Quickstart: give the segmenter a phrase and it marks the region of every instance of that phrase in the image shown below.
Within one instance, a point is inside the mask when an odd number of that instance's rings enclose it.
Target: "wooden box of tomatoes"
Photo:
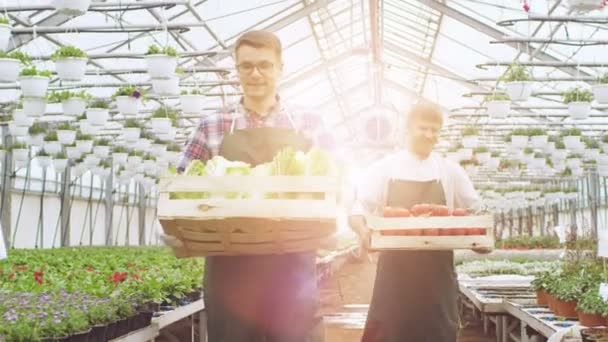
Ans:
[[[375,250],[450,250],[459,249],[494,248],[494,238],[493,234],[494,220],[493,215],[470,215],[466,209],[455,209],[451,211],[445,206],[440,205],[420,204],[409,209],[403,208],[385,207],[382,216],[367,216],[367,224],[371,231],[370,249]]]

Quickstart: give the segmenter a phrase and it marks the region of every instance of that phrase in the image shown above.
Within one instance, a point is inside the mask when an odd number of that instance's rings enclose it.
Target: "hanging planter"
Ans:
[[[126,142],[130,143],[134,143],[138,140],[141,133],[141,129],[140,124],[137,120],[133,119],[127,119],[124,124],[124,127],[122,131],[123,138]]]
[[[168,47],[161,48],[155,45],[151,45],[144,57],[149,75],[152,79],[157,78],[169,78],[174,76],[177,65],[178,54],[174,48]]]
[[[510,111],[511,106],[511,102],[509,96],[503,93],[496,93],[489,95],[485,96],[484,100],[486,105],[486,111],[489,117],[495,119],[503,119],[507,117]]]
[[[108,140],[104,139],[100,139],[95,142],[95,145],[93,151],[94,155],[102,159],[107,159],[109,155],[110,151],[110,143]]]
[[[139,139],[138,139],[134,146],[134,148],[141,151],[145,151],[149,150],[152,141],[149,139],[141,138]]]
[[[486,167],[491,170],[497,170],[500,164],[500,159],[498,154],[493,155],[495,156],[491,156],[485,164]]]
[[[100,158],[96,156],[91,154],[87,154],[84,159],[84,165],[89,168],[92,168],[98,165],[101,159]]]
[[[198,89],[194,89],[189,92],[185,90],[181,92],[180,99],[181,111],[186,114],[200,114],[204,107],[204,102],[205,98],[202,92]]]
[[[504,75],[500,77],[500,81],[505,82],[506,93],[512,101],[525,101],[531,96],[533,87],[531,74],[527,68],[514,61],[507,69]]]
[[[67,146],[66,149],[66,154],[68,159],[74,160],[78,159],[82,156],[83,152],[81,152],[79,148],[75,146]]]
[[[51,55],[51,60],[55,61],[56,70],[58,77],[63,81],[79,81],[83,78],[86,71],[86,66],[88,59],[85,52],[73,46],[69,45],[67,46],[63,46],[58,49]]]
[[[154,93],[160,96],[174,96],[179,95],[180,91],[179,84],[179,77],[172,77],[164,79],[156,78],[151,80]]]
[[[162,157],[165,153],[167,149],[167,146],[161,141],[157,139],[153,143],[150,148],[150,153],[154,156],[158,158]]]
[[[576,169],[581,168],[582,162],[582,158],[580,155],[576,154],[572,154],[567,157],[566,162],[567,167],[571,169]]]
[[[525,163],[529,166],[530,166],[534,157],[534,152],[532,148],[526,148],[523,153],[524,154],[523,161]]]
[[[527,130],[523,129],[516,129],[511,133],[510,140],[512,146],[516,148],[521,149],[525,148],[528,144],[529,138]]]
[[[545,145],[543,149],[544,152],[548,154],[552,154],[553,152],[556,148],[556,142],[554,141],[548,141]]]
[[[133,86],[123,86],[118,89],[113,95],[113,99],[115,99],[118,111],[125,116],[134,116],[138,114],[141,103],[145,98],[144,91]]]
[[[81,153],[90,153],[93,147],[93,141],[91,137],[83,134],[77,134],[76,141],[76,146]]]
[[[102,126],[94,125],[93,125],[89,122],[85,120],[81,120],[79,123],[80,127],[79,128],[81,133],[88,136],[93,136],[98,134],[101,129]]]
[[[0,16],[0,49],[1,51],[5,51],[7,50],[9,41],[11,36],[12,28],[9,18],[4,16]]]
[[[469,149],[473,149],[478,147],[479,143],[479,131],[476,127],[472,126],[468,126],[463,129],[462,134],[462,143],[465,148]]]
[[[546,145],[548,142],[548,137],[547,132],[541,129],[532,129],[527,133],[530,137],[530,142],[533,148],[538,149],[543,149]]]
[[[76,138],[76,130],[68,123],[63,123],[58,127],[57,134],[58,141],[63,145],[72,145],[74,142]]]
[[[473,150],[469,148],[461,148],[457,151],[460,155],[460,160],[467,160],[472,159],[473,155]]]
[[[483,164],[484,164],[488,161],[491,156],[491,154],[487,148],[488,147],[478,147],[473,150],[474,156],[476,160]]]
[[[46,133],[46,129],[42,127],[39,123],[34,123],[28,130],[28,144],[34,146],[42,146],[42,145],[44,141],[44,137]]]
[[[582,13],[600,9],[602,9],[605,4],[603,0],[567,0],[569,10],[573,12],[577,12]]]
[[[40,150],[37,155],[36,159],[39,166],[43,168],[47,168],[51,165],[51,161],[52,159],[49,153],[44,150]]]
[[[54,0],[53,5],[56,11],[61,14],[72,17],[73,16],[79,16],[85,14],[88,10],[91,4],[91,0]]]
[[[12,123],[8,125],[9,129],[9,133],[11,136],[18,137],[23,137],[28,135],[28,129],[30,129],[26,126],[19,126],[13,123]]]
[[[44,138],[44,142],[43,146],[44,150],[50,154],[55,154],[60,152],[61,150],[61,145],[59,141],[58,142],[58,137],[57,132],[53,131],[50,131]]]
[[[46,99],[37,97],[24,97],[22,102],[23,106],[23,111],[27,116],[32,117],[39,117],[43,116],[46,110]]]
[[[153,113],[151,119],[151,123],[153,131],[161,134],[169,132],[172,126],[177,124],[178,116],[179,113],[174,109],[164,105],[156,109]]]
[[[167,133],[161,133],[157,134],[158,139],[165,141],[172,141],[175,139],[176,135],[176,129],[172,127]]]
[[[603,77],[598,78],[598,84],[592,86],[593,97],[597,103],[604,104],[608,103],[608,73],[601,76]]]
[[[22,144],[13,144],[10,149],[12,153],[13,159],[17,161],[25,161],[29,160],[29,150],[26,145]]]
[[[172,164],[176,164],[178,162],[181,151],[181,147],[178,145],[174,145],[167,146],[167,151],[165,154],[165,158],[168,162]]]
[[[478,169],[478,165],[476,161],[474,160],[464,160],[460,162],[460,164],[471,178],[477,175]]]
[[[143,152],[130,152],[127,159],[127,165],[131,167],[136,167],[140,166],[143,160]]]
[[[22,94],[24,97],[28,97],[45,98],[48,87],[49,81],[51,77],[51,72],[46,70],[38,71],[35,66],[30,66],[32,67],[22,69],[20,73],[19,81]]]
[[[86,111],[86,116],[87,120],[91,125],[96,126],[104,126],[109,118],[109,106],[105,101],[101,100],[97,100],[92,103]]]
[[[546,165],[546,158],[543,154],[539,153],[535,153],[531,161],[531,166],[533,169],[540,170],[544,169]]]
[[[588,90],[583,89],[578,87],[568,91],[563,94],[563,102],[568,105],[568,112],[571,118],[576,120],[580,120],[588,118],[590,114],[591,110],[591,102],[593,99],[593,94]]]
[[[87,103],[91,98],[91,95],[84,91],[76,92],[69,91],[65,90],[66,91],[53,91],[48,97],[50,102],[55,103],[61,103],[63,114],[67,116],[77,117],[82,115],[85,111]]]
[[[581,143],[581,131],[577,129],[569,129],[562,132],[563,142],[566,148],[569,149],[576,149]]]
[[[119,165],[124,165],[127,163],[128,153],[127,149],[119,146],[115,147],[112,153],[113,162]]]
[[[15,125],[20,126],[31,127],[34,123],[34,119],[33,117],[29,117],[24,113],[22,109],[18,109],[13,112],[13,120]]]
[[[31,59],[28,55],[22,52],[18,51],[14,51],[9,53],[0,52],[0,82],[7,82],[12,83],[16,82],[22,69],[22,66],[30,63]]]
[[[54,169],[58,172],[62,172],[67,168],[68,162],[68,158],[66,153],[60,152],[53,156],[52,163]]]

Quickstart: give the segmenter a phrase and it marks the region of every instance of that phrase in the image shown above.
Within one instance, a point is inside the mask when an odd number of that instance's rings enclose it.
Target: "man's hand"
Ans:
[[[355,216],[349,216],[349,224],[351,227],[359,236],[361,244],[361,247],[365,249],[365,250],[369,250],[370,246],[371,234],[369,229],[366,223],[365,217],[360,215]]]

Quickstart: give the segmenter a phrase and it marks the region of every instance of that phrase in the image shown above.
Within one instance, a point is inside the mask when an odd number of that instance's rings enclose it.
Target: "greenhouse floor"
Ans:
[[[324,318],[325,342],[349,342],[360,341],[368,307],[371,298],[375,273],[375,263],[365,261],[361,263],[352,262],[348,263],[332,277],[322,284],[321,293],[322,313]],[[495,342],[495,336],[485,336],[481,323],[471,320],[467,317],[463,317],[464,327],[461,331],[458,341],[463,342]]]

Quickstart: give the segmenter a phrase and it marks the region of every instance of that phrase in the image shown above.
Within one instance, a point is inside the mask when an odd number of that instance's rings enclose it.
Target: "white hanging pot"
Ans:
[[[98,126],[104,126],[107,121],[109,117],[109,113],[108,109],[102,108],[88,108],[86,111],[86,116],[88,121],[91,125]]]
[[[475,157],[480,163],[484,164],[490,159],[491,155],[491,153],[489,152],[484,152],[482,153],[475,153]]]
[[[179,77],[172,77],[165,79],[153,79],[151,80],[153,88],[155,94],[162,96],[172,96],[179,95],[180,91],[179,84]]]
[[[600,150],[598,149],[588,149],[584,151],[584,156],[585,160],[597,160],[600,154]]]
[[[132,167],[136,167],[140,165],[142,162],[142,157],[138,156],[128,156],[127,160],[127,164]]]
[[[123,132],[123,139],[128,142],[134,142],[138,140],[141,133],[141,129],[136,127],[131,127],[129,128],[124,128],[122,134]]]
[[[58,77],[63,81],[79,81],[83,78],[86,71],[87,58],[82,58],[71,57],[67,58],[63,58],[59,59],[55,62],[56,70]]]
[[[47,156],[37,156],[36,160],[37,160],[38,165],[43,168],[46,168],[50,166],[51,164],[51,157]]]
[[[462,143],[465,148],[469,149],[473,149],[478,147],[479,145],[479,137],[477,136],[463,136],[462,139]]]
[[[24,97],[32,97],[45,98],[49,83],[49,78],[42,76],[23,76],[19,78],[21,90]]]
[[[588,118],[591,111],[591,103],[589,102],[571,102],[569,103],[568,104],[568,112],[570,116],[570,118],[576,120],[580,120]]]
[[[101,127],[101,126],[92,125],[90,122],[82,120],[82,121],[78,122],[80,123],[80,128],[79,128],[82,134],[87,135],[96,135],[99,131]]]
[[[511,105],[511,101],[490,101],[486,103],[487,114],[490,118],[497,119],[503,119],[507,117],[510,111]]]
[[[571,169],[580,168],[581,166],[581,159],[577,158],[568,158],[570,159],[566,159],[566,165]]]
[[[205,99],[203,95],[181,95],[180,97],[181,109],[183,113],[190,114],[200,114],[204,106],[204,99]]]
[[[9,58],[0,58],[0,82],[5,82],[12,83],[16,82],[19,76],[22,66],[22,64],[20,60]]]
[[[93,145],[93,141],[91,140],[76,140],[76,146],[81,153],[90,153],[92,149]]]
[[[512,101],[525,101],[531,96],[533,88],[533,82],[527,81],[520,81],[516,82],[507,82],[505,85],[507,94]]]
[[[581,142],[581,137],[579,136],[565,136],[564,138],[563,136],[563,141],[566,148],[571,150],[572,149],[577,147]]]
[[[116,152],[112,153],[113,162],[119,165],[125,165],[127,162],[128,154],[126,153],[117,153]]]
[[[172,126],[172,124],[171,119],[167,118],[152,118],[151,120],[152,128],[155,133],[161,133],[159,134],[167,133],[169,132]]]
[[[602,7],[602,0],[568,0],[568,6],[571,11],[578,12],[588,12],[594,10],[601,9]]]
[[[497,157],[490,157],[486,164],[485,164],[487,168],[492,170],[496,170],[500,164],[500,159]]]
[[[95,146],[93,149],[93,151],[94,155],[102,159],[104,159],[108,158],[110,150],[110,147],[108,146]]]
[[[160,140],[167,141],[172,141],[175,139],[177,131],[176,130],[174,127],[171,127],[169,131],[166,133],[158,133],[157,136]]]
[[[28,128],[32,126],[34,122],[34,118],[32,117],[26,116],[24,112],[21,110],[17,110],[13,113],[13,117],[14,123],[18,126],[23,126],[28,127]]]
[[[597,163],[599,165],[604,165],[608,166],[608,154],[600,154],[599,156],[598,154]]]
[[[43,116],[46,110],[46,98],[28,97],[23,97],[23,111],[27,116],[34,117],[39,117]]]
[[[578,143],[576,143],[569,149],[574,153],[578,154],[582,154],[584,153],[586,148],[584,143],[582,141]]]
[[[0,50],[5,51],[7,50],[8,45],[11,35],[12,28],[11,25],[7,24],[0,24]]]
[[[530,137],[530,141],[533,148],[537,149],[541,149],[545,147],[548,141],[548,136],[546,135],[541,135],[539,136],[534,136]]]
[[[58,130],[57,133],[58,140],[61,144],[65,145],[69,145],[73,144],[76,138],[76,131],[70,130]]]
[[[78,16],[86,13],[90,6],[92,0],[54,0],[53,5],[58,12],[67,16]]]
[[[151,141],[148,139],[139,139],[136,143],[134,147],[135,149],[143,151],[147,151],[150,147],[151,145]]]
[[[597,103],[604,104],[608,103],[608,84],[598,84],[593,86],[592,87],[592,91],[594,95],[594,98]]]
[[[84,163],[88,168],[92,168],[98,165],[101,159],[96,156],[91,154],[88,155],[86,155],[84,159]]]
[[[44,149],[47,153],[52,154],[56,154],[60,152],[61,152],[61,145],[59,141],[48,141],[44,143]]]
[[[69,146],[67,147],[66,148],[66,153],[68,157],[68,158],[74,160],[80,158],[83,152],[81,152],[78,148],[78,147]]]
[[[571,169],[572,175],[574,177],[578,177],[576,178],[583,176],[584,172],[584,169],[582,168],[574,168],[576,169]],[[573,198],[574,199],[578,198],[576,193],[574,193],[574,196],[571,195]]]
[[[148,73],[152,79],[159,78],[170,78],[175,75],[175,71],[177,67],[177,58],[175,57],[162,54],[155,54],[153,55],[148,55],[144,56],[145,61],[147,66]]]
[[[536,157],[532,159],[532,167],[536,169],[542,169],[546,166],[546,162],[545,158],[536,158]]]
[[[12,123],[7,127],[9,127],[9,131],[10,135],[17,137],[23,137],[28,135],[28,130],[30,129],[26,126],[19,126],[13,123]]]
[[[461,160],[468,160],[472,159],[473,153],[472,149],[468,148],[462,148],[458,150],[459,155],[460,153]]]
[[[83,98],[75,97],[71,97],[73,98],[69,98],[61,103],[64,114],[68,116],[80,116],[85,112],[87,103]]]
[[[160,157],[164,155],[165,151],[166,153],[167,146],[163,144],[152,144],[150,148],[150,152],[156,157]]]
[[[556,149],[555,146],[555,142],[547,142],[543,148],[544,152],[547,153],[551,154]]]
[[[138,115],[139,111],[141,100],[132,96],[117,96],[116,99],[116,104],[119,112],[124,115]]]
[[[58,172],[62,172],[67,168],[68,160],[69,159],[53,159],[52,162],[53,168]]]
[[[527,136],[512,135],[511,138],[511,145],[515,147],[516,148],[522,149],[526,147],[527,146],[529,137]]]
[[[28,144],[32,146],[42,146],[42,145],[44,142],[44,135],[42,134],[37,134],[33,136],[29,136],[28,134],[27,141],[28,139]]]
[[[29,150],[27,149],[14,149],[13,148],[12,153],[14,160],[19,161],[27,161],[29,157]]]

